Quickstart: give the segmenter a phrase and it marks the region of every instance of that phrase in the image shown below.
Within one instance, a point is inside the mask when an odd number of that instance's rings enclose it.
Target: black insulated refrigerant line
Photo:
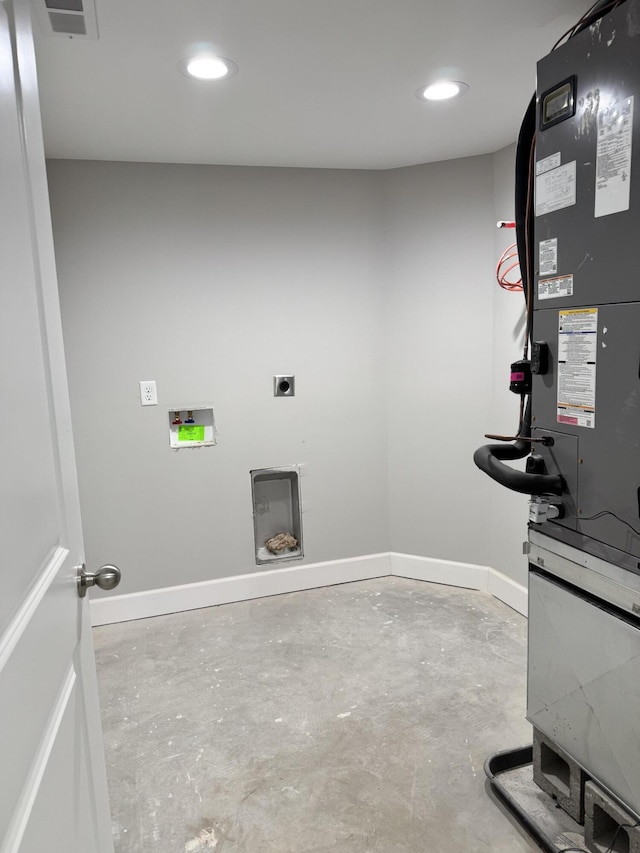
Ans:
[[[525,359],[528,354],[528,347],[531,334],[532,312],[532,272],[529,248],[533,243],[533,194],[531,184],[531,175],[536,116],[536,97],[534,93],[525,114],[519,133],[516,152],[515,182],[516,239],[518,256],[521,260],[521,276],[527,316],[525,339]],[[476,450],[473,458],[476,466],[494,480],[509,489],[521,493],[539,496],[547,494],[561,495],[564,489],[564,480],[560,475],[538,474],[519,471],[505,464],[502,460],[517,460],[526,457],[531,449],[531,401],[529,397],[517,439],[514,443],[484,445]]]
[[[526,408],[520,435],[514,443],[484,445],[476,450],[473,457],[476,465],[493,479],[502,485],[516,492],[533,495],[543,495],[548,494],[559,495],[563,493],[565,485],[564,478],[558,474],[539,474],[519,471],[504,464],[501,460],[515,460],[523,458],[528,455],[531,449],[531,444],[528,440],[531,435],[531,402],[529,401]]]

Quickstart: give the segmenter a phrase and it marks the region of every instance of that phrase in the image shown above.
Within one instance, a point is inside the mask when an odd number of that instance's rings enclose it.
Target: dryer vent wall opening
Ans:
[[[303,543],[299,473],[297,467],[258,469],[251,471],[254,529],[255,558],[258,565],[303,559]]]

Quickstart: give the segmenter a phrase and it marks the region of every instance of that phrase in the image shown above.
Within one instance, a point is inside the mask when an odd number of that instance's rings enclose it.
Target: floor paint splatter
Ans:
[[[195,839],[188,841],[185,845],[185,853],[199,853],[199,851],[212,850],[216,849],[218,842],[215,832],[213,828],[206,828],[201,831]]]

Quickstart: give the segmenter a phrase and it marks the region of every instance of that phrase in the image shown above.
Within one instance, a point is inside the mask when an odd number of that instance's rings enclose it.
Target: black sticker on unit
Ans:
[[[575,115],[576,109],[576,90],[577,80],[576,76],[572,75],[540,95],[540,117],[539,124],[540,130],[544,130]]]

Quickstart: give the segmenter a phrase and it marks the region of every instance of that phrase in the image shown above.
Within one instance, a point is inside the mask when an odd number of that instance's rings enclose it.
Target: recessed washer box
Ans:
[[[195,405],[170,409],[168,414],[169,420],[169,431],[170,447],[174,449],[182,449],[216,445],[215,425],[213,407],[205,406],[199,406]]]

